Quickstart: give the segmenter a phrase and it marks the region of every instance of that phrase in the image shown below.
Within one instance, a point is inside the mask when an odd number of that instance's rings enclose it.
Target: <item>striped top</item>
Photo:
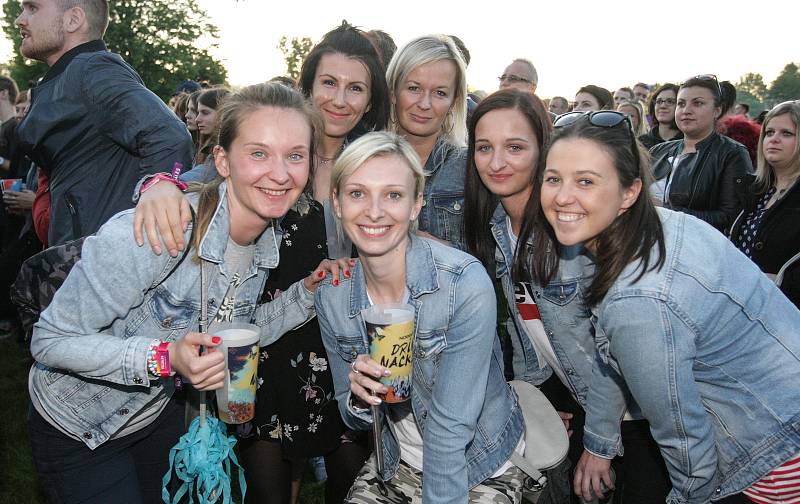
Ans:
[[[791,459],[770,472],[760,480],[744,491],[744,494],[752,501],[761,504],[789,504],[800,503],[800,454],[797,454]]]

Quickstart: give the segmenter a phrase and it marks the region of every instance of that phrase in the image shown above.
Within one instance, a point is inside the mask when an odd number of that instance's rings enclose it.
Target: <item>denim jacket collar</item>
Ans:
[[[230,225],[227,201],[227,185],[224,181],[219,187],[219,202],[207,230],[200,243],[199,254],[202,259],[219,264],[223,262],[225,250],[227,246]],[[277,222],[274,218],[265,231],[260,235],[255,244],[254,263],[257,268],[272,269],[278,267],[279,257],[279,246],[283,231],[277,228]]]
[[[439,289],[438,277],[432,250],[430,244],[413,234],[409,234],[410,240],[406,254],[406,284],[412,299],[415,299],[422,295],[434,292]],[[352,280],[350,284],[350,318],[358,316],[362,310],[369,307],[370,303],[367,295],[365,279],[361,263],[358,261],[352,273]]]

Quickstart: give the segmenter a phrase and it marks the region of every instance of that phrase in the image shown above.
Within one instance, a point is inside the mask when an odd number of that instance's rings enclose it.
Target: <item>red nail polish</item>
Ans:
[[[350,271],[348,270],[347,269],[344,273],[344,275],[346,278],[350,278]]]
[[[317,275],[320,278],[324,277],[325,273],[323,271],[319,271]]]
[[[213,336],[212,339],[212,343],[215,344],[215,345],[220,343],[221,342],[221,338],[218,336]]]
[[[338,286],[339,285],[339,281],[338,279],[334,279],[332,282],[332,283],[334,286]]]

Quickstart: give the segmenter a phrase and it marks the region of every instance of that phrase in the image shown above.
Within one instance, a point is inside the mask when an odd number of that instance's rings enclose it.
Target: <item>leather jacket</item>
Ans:
[[[143,175],[171,171],[175,161],[190,167],[193,147],[187,128],[158,97],[146,88],[138,74],[119,55],[109,52],[100,39],[77,46],[66,53],[49,69],[40,83],[32,89],[31,108],[17,130],[20,147],[49,178],[51,217],[49,229],[49,245],[55,245],[94,233],[113,215],[132,206],[131,195],[137,182]]]
[[[683,151],[684,140],[676,140],[658,144],[650,150],[652,174],[656,180],[667,179],[670,191],[665,199],[665,207],[693,215],[722,231],[729,227],[742,207],[735,187],[745,174],[753,172],[752,165],[747,149],[739,143],[725,136],[714,132],[696,145],[696,154],[691,162],[673,173],[672,159]]]
[[[765,211],[755,236],[751,258],[763,272],[776,275],[781,279],[778,284],[781,291],[800,309],[800,228],[797,224],[800,219],[800,184],[795,183],[786,194]],[[738,245],[741,240],[741,234],[749,213],[755,209],[761,194],[756,194],[755,177],[749,174],[737,186],[745,207],[731,226],[730,239]]]

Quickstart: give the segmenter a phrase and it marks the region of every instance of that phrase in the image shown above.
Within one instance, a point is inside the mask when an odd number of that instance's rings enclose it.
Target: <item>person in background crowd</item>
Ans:
[[[538,74],[534,65],[530,60],[522,58],[516,58],[505,69],[499,79],[499,90],[514,88],[527,93],[534,94],[538,84]]]
[[[549,112],[556,115],[556,116],[561,115],[570,111],[568,99],[560,96],[556,96],[551,99],[549,105]]]
[[[378,51],[383,66],[385,69],[388,65],[397,49],[397,47],[393,39],[389,34],[382,30],[374,29],[365,33],[372,41]]]
[[[647,84],[642,82],[638,82],[633,88],[634,99],[644,104],[648,103],[648,99],[650,95],[651,87]]]
[[[634,134],[637,138],[643,135],[647,132],[644,111],[642,105],[637,101],[623,101],[617,106],[616,110],[621,112],[629,117]]]
[[[709,223],[720,231],[727,229],[741,209],[736,187],[746,173],[752,173],[752,165],[746,147],[715,131],[716,123],[723,111],[723,95],[716,77],[712,75],[700,75],[689,79],[681,85],[677,96],[676,119],[678,127],[684,134],[684,138],[659,144],[651,149],[651,168],[656,181],[650,189],[655,200],[666,207],[688,213]]]
[[[270,82],[278,82],[292,89],[297,89],[297,84],[296,80],[288,76],[280,75],[281,76],[276,76],[270,79]]]
[[[203,91],[199,90],[191,93],[187,103],[187,108],[184,120],[192,138],[195,153],[200,150],[201,145],[199,145],[200,137],[197,127],[196,118],[197,120],[197,114],[198,98]]]
[[[380,446],[386,463],[380,474],[374,456],[364,465],[347,497],[347,503],[384,504],[417,500],[428,503],[461,502],[519,504],[525,474],[508,460],[515,451],[520,452],[524,425],[516,396],[504,379],[500,345],[495,333],[496,301],[491,281],[479,261],[466,253],[414,234],[413,229],[424,200],[425,176],[416,150],[396,134],[374,131],[353,142],[336,162],[331,181],[331,196],[342,230],[351,238],[360,258],[350,277],[337,286],[329,281],[321,284],[314,303],[334,378],[336,397],[342,417],[354,429],[369,430],[374,420],[369,407],[378,406],[382,413],[376,419],[383,424]],[[389,370],[370,358],[361,310],[382,303],[405,303],[414,307],[414,368],[409,401],[384,405],[379,397],[389,390],[378,379],[389,375]],[[392,64],[402,57],[401,49]],[[452,45],[448,39],[434,39]]]
[[[730,235],[734,244],[778,284],[781,290],[796,306],[800,307],[800,228],[797,224],[797,217],[800,213],[800,143],[797,138],[800,125],[800,101],[789,101],[776,106],[768,114],[762,127],[758,144],[758,155],[755,176],[746,175],[740,185],[744,209],[732,225]]]
[[[186,93],[182,93],[176,96],[172,109],[176,116],[186,124],[186,116],[187,114],[190,95]],[[187,127],[188,130],[188,124]]]
[[[614,107],[614,101],[612,93],[604,88],[592,84],[581,87],[576,94],[573,110],[578,111],[612,110]]]
[[[760,125],[763,125],[764,120],[768,112],[767,110],[762,110],[756,117],[755,121]]]
[[[744,145],[748,152],[752,166],[756,165],[759,136],[761,131],[761,126],[756,122],[741,115],[730,114],[723,117],[717,124],[717,132],[730,138]]]
[[[189,167],[192,154],[191,139],[186,127],[158,97],[147,89],[138,75],[119,55],[109,52],[102,39],[108,25],[108,0],[78,0],[67,2],[56,0],[38,0],[34,2],[23,2],[22,11],[15,21],[23,36],[20,51],[22,56],[45,63],[50,68],[33,91],[29,112],[17,129],[20,147],[49,178],[50,211],[49,244],[55,245],[96,232],[104,222],[120,211],[131,207],[134,188],[142,176],[171,170],[176,162]]]
[[[230,92],[227,88],[221,87],[217,87],[204,90],[199,94],[197,101],[197,115],[194,122],[197,126],[199,142],[201,146],[195,156],[193,170],[199,165],[204,164],[211,154],[211,151],[216,143],[213,135],[216,125],[216,112]]]
[[[463,212],[466,130],[466,82],[465,63],[453,40],[443,35],[430,35],[415,38],[396,52],[387,70],[387,80],[392,104],[390,118],[391,128],[410,143],[419,156],[428,175],[423,194],[424,205],[419,215],[419,232],[424,232],[463,250]]]
[[[746,118],[749,118],[749,112],[750,108],[748,104],[744,103],[737,103],[734,108],[734,115],[738,115],[743,116]]]
[[[458,37],[454,35],[449,35],[459,50],[463,59],[465,64],[465,68],[468,67],[471,60],[471,57],[469,51],[462,40]],[[472,98],[471,93],[467,93],[466,97],[467,105],[467,121],[476,107],[478,102]]]
[[[15,81],[9,77],[5,76],[0,76],[0,125],[14,118],[16,114],[14,105],[19,91],[18,87]]]
[[[592,281],[584,295],[595,329],[595,348],[606,374],[616,380],[595,382],[590,392],[601,400],[587,411],[586,432],[618,423],[630,396],[637,402],[666,461],[672,485],[666,503],[746,502],[740,491],[757,497],[755,502],[787,502],[784,482],[800,478],[800,386],[800,312],[760,270],[719,233],[690,215],[656,207],[647,192],[648,164],[624,121],[612,122],[588,114],[556,130],[546,160],[546,168],[537,181],[540,190],[525,214],[533,216],[531,235],[538,253],[527,266],[543,285],[557,273],[559,255],[568,247],[583,246],[594,264]],[[699,86],[691,78],[679,94],[679,125],[683,100],[713,100],[710,94],[683,91]],[[591,487],[599,493],[601,482],[592,480]]]
[[[675,120],[675,112],[679,87],[671,83],[665,83],[655,90],[648,105],[649,115],[654,118],[655,123],[652,127],[649,132],[639,137],[639,141],[648,149],[662,142],[683,138],[683,133],[679,130]]]
[[[614,92],[613,97],[615,107],[620,105],[623,101],[633,101],[636,99],[634,93],[632,89],[628,87],[622,87]]]

